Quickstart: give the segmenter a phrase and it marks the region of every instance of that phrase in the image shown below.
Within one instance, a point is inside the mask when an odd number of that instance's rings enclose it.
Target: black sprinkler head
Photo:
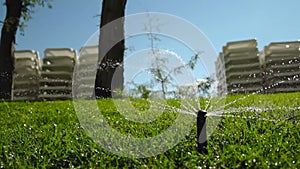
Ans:
[[[197,113],[197,117],[200,116],[201,117],[205,117],[207,113],[208,112],[202,111],[204,110],[199,110]]]
[[[208,113],[202,110],[199,110],[197,113],[197,149],[198,153],[203,154],[207,154],[207,143],[206,126],[206,114]]]

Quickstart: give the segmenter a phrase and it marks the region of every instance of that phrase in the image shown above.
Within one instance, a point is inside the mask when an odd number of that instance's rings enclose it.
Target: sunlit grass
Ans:
[[[257,117],[257,119],[223,117],[213,134],[208,141],[208,155],[199,155],[196,151],[196,127],[194,126],[190,135],[178,145],[166,152],[151,158],[133,159],[118,156],[108,152],[96,144],[88,137],[78,121],[72,101],[38,102],[20,102],[0,103],[0,168],[70,168],[74,167],[83,168],[103,168],[114,167],[137,168],[196,168],[197,166],[223,168],[238,168],[242,167],[251,168],[272,168],[276,167],[287,168],[296,168],[300,166],[300,126],[299,121],[300,107],[300,93],[290,93],[288,94],[258,95],[250,96],[226,107],[227,111],[233,108],[242,110],[229,114],[234,116]],[[111,100],[99,100],[98,105],[110,125],[123,134],[129,133],[137,137],[149,137],[157,135],[173,123],[177,113],[166,113],[153,122],[144,124],[127,121],[116,109]],[[147,109],[148,103],[140,100],[134,102],[134,106],[142,110]],[[253,111],[245,111],[244,107],[259,107],[265,109],[261,112]],[[227,104],[242,97],[244,95],[236,95],[227,97]],[[177,101],[169,101],[169,105],[179,106]],[[267,119],[276,121],[259,120],[259,118]]]

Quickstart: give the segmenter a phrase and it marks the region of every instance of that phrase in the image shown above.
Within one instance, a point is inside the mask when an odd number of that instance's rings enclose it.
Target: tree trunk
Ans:
[[[1,34],[0,51],[0,100],[11,100],[12,98],[13,75],[14,69],[14,48],[16,37],[16,35],[20,20],[21,16],[22,8],[22,0],[6,0],[6,16],[3,27],[2,28]]]
[[[95,85],[95,94],[97,98],[107,98],[112,97],[112,93],[117,90],[123,90],[123,85],[124,79],[123,74],[124,70],[123,69],[124,51],[125,47],[124,40],[124,17],[125,12],[126,0],[103,0],[100,27],[99,50],[98,64]],[[105,25],[121,17],[120,22],[115,23],[111,28],[107,29],[102,29]],[[111,47],[109,50],[105,49],[109,46]],[[113,83],[113,78],[116,79]]]

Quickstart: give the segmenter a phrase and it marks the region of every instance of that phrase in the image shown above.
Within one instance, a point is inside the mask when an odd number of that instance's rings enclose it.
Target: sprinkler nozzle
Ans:
[[[208,153],[207,148],[207,143],[206,126],[206,116],[207,112],[200,110],[197,113],[197,149],[198,153],[202,154],[206,154]]]

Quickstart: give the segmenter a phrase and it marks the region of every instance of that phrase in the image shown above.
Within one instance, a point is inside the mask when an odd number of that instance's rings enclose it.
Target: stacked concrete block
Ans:
[[[227,91],[230,95],[230,93],[248,93],[259,92],[262,88],[262,73],[259,58],[259,54],[257,46],[257,41],[254,39],[251,40],[239,41],[226,43],[228,44],[223,47],[224,63],[226,79],[227,87]]]
[[[223,53],[220,53],[218,58],[217,59],[216,63],[215,61],[216,72],[217,82],[217,86],[218,94],[222,96],[227,94],[227,90],[226,77],[225,70],[224,57]]]
[[[13,84],[13,100],[20,101],[30,101],[37,100],[39,89],[39,87],[40,65],[38,52],[31,50],[23,50],[19,51],[15,51],[14,56],[15,54],[15,69],[13,79],[14,83]]]
[[[80,50],[80,54],[79,61],[76,68],[76,77],[75,81],[76,85],[76,97],[81,98],[91,98],[94,92],[94,87],[96,75],[96,67],[98,59],[98,46],[85,46],[87,47],[82,47]]]
[[[76,51],[72,49],[68,48],[61,48],[57,49],[46,49],[44,52],[44,57],[42,60],[41,72],[40,87],[40,93],[39,98],[42,100],[51,100],[64,99],[68,99],[72,98],[72,81],[73,73],[76,62],[77,57],[76,56]]]
[[[294,41],[292,42],[281,42],[271,43],[267,46],[264,47],[264,49],[261,53],[260,57],[263,63],[264,73],[264,87],[268,93],[285,92],[289,92],[300,91],[300,41]]]

